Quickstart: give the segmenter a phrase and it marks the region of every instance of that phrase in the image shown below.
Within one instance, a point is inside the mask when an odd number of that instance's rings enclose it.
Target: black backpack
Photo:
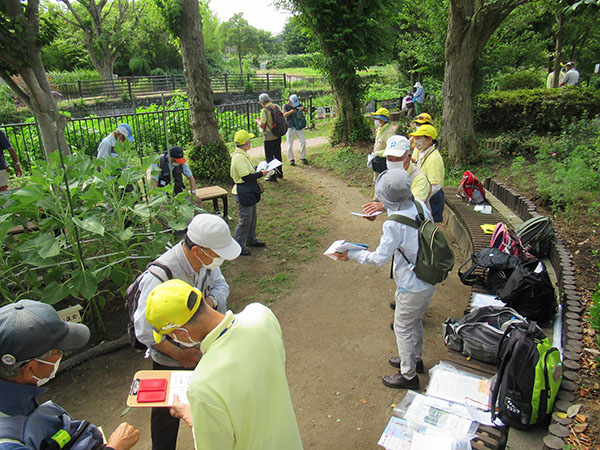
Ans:
[[[528,220],[519,226],[516,230],[517,235],[526,251],[534,255],[538,258],[542,258],[548,256],[555,238],[555,233],[550,218],[542,216],[537,216]]]
[[[135,333],[134,320],[134,315],[137,308],[139,299],[141,292],[139,284],[143,276],[148,272],[157,278],[162,282],[172,279],[173,275],[169,267],[157,262],[152,262],[147,265],[145,272],[144,270],[127,289],[125,296],[127,312],[129,316],[129,320],[127,328],[129,341],[132,346],[137,349],[146,349],[145,345],[138,341]],[[166,276],[166,280],[154,271],[151,270],[153,266],[160,267]]]
[[[526,319],[513,309],[508,307],[487,306],[481,308],[477,308],[467,314],[459,320],[447,319],[444,324],[443,333],[444,341],[447,347],[479,361],[490,364],[496,364],[498,346],[506,328],[513,322],[526,322]]]
[[[557,307],[554,289],[544,264],[541,261],[533,260],[527,262],[523,262],[516,267],[508,278],[503,288],[498,291],[498,298],[524,316],[528,319],[540,323],[544,323],[550,321],[556,312]]]
[[[491,392],[490,401],[493,420],[497,417],[507,426],[527,431],[532,425],[545,421],[550,418],[556,396],[562,380],[562,369],[561,356],[559,350],[553,347],[542,331],[534,321],[530,323],[512,323],[506,330],[499,344],[496,365],[498,369]]]
[[[288,129],[287,122],[283,114],[277,105],[271,106],[266,108],[271,114],[273,121],[273,126],[269,128],[274,135],[278,137],[282,137],[286,134]]]
[[[518,257],[504,252],[496,248],[489,247],[481,250],[476,254],[474,254],[458,269],[458,274],[462,283],[466,285],[479,285],[483,287],[491,293],[496,294],[504,287],[509,277],[521,261]],[[466,271],[462,272],[462,270],[470,261],[472,264]]]

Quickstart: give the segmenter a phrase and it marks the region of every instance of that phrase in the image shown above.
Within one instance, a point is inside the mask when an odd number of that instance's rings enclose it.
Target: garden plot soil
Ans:
[[[281,323],[287,356],[287,374],[297,418],[305,449],[376,449],[378,440],[392,413],[392,405],[400,401],[407,391],[389,389],[382,384],[381,376],[395,371],[388,364],[388,358],[396,354],[394,334],[389,327],[393,314],[388,305],[394,294],[394,283],[389,278],[389,264],[381,268],[362,266],[354,262],[338,262],[320,255],[334,239],[346,239],[365,243],[375,248],[379,240],[383,219],[372,222],[350,216],[350,211],[358,211],[369,198],[336,177],[311,167],[287,167],[284,183],[293,184],[308,181],[312,190],[323,197],[329,212],[324,221],[330,232],[318,238],[324,246],[315,249],[316,256],[307,263],[295,262],[293,287],[270,306]],[[141,430],[142,436],[137,448],[150,449],[149,409],[127,410],[125,402],[131,379],[137,370],[150,368],[151,364],[142,354],[128,347],[81,365],[49,383],[51,397],[78,418],[85,418],[102,426],[108,435],[121,421],[126,420]],[[425,333],[424,360],[426,368],[432,367],[444,356],[445,349],[441,336],[442,324],[447,317],[460,317],[467,304],[469,291],[454,274],[438,288],[424,320]],[[255,250],[251,257],[242,257],[223,268],[226,279],[240,279],[232,284],[229,305],[236,313],[246,305],[249,287],[247,279],[262,277],[266,267],[276,268],[281,261],[270,255],[268,248]],[[178,449],[193,449],[193,441],[190,429],[181,425]],[[458,267],[465,258],[454,245]],[[421,387],[427,387],[428,375],[421,375]],[[281,183],[267,185],[267,192],[277,189]],[[238,382],[252,384],[252,380],[239,379]],[[289,205],[291,221],[293,219],[293,205]],[[269,243],[269,236],[261,235],[261,239]],[[259,205],[259,223],[262,217]]]

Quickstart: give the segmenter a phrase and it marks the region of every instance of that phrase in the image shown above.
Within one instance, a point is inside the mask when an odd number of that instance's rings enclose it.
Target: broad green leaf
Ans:
[[[124,230],[120,230],[118,234],[120,239],[123,241],[128,241],[133,237],[134,233],[134,231],[132,227],[129,227]]]
[[[177,231],[186,229],[190,221],[183,218],[179,218],[178,220],[174,221],[169,221],[169,225],[173,230],[177,230]]]
[[[59,240],[51,233],[40,232],[34,237],[26,241],[19,247],[19,251],[24,252],[33,250],[40,258],[45,259],[53,257],[59,254],[60,252]]]
[[[65,298],[69,295],[69,289],[64,284],[60,284],[54,281],[53,281],[41,292],[41,296],[40,300],[45,303],[52,305],[57,303]]]
[[[143,204],[136,204],[134,208],[133,209],[133,213],[144,220],[149,220],[151,216],[151,212],[147,205]]]
[[[82,220],[75,217],[72,218],[73,222],[79,227],[85,230],[104,237],[105,228],[103,224],[99,222],[98,217],[92,216]]]
[[[88,271],[84,271],[80,269],[78,269],[73,272],[72,277],[73,284],[79,293],[88,300],[92,298],[97,291],[98,287],[98,284],[94,276]]]

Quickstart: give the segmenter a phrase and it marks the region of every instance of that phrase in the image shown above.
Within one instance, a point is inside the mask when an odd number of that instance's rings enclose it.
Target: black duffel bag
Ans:
[[[496,248],[488,247],[475,254],[459,268],[458,274],[462,283],[466,285],[472,285],[476,284],[484,287],[491,293],[496,294],[503,288],[512,272],[521,262],[517,256],[510,255]],[[462,272],[463,267],[470,262],[473,264],[466,271]],[[480,267],[481,271],[475,271]]]
[[[237,184],[237,194],[239,202],[243,206],[251,206],[258,203],[261,198],[261,191],[257,181],[255,180],[253,181]]]

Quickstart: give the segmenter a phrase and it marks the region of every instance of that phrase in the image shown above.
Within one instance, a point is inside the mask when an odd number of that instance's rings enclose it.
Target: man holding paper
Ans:
[[[390,358],[390,364],[400,369],[396,374],[382,377],[383,384],[391,388],[404,389],[419,389],[419,380],[417,374],[423,372],[422,352],[423,340],[423,325],[422,320],[432,298],[436,285],[432,285],[418,278],[413,270],[416,264],[419,245],[418,230],[405,224],[391,219],[385,221],[382,228],[383,232],[379,245],[374,252],[366,250],[353,250],[336,253],[337,258],[344,261],[355,260],[362,264],[379,266],[383,266],[393,257],[393,272],[397,288],[395,296],[396,302],[394,328],[399,356]],[[414,219],[418,212],[415,202],[419,202],[427,219],[431,219],[431,214],[422,201],[414,200],[411,190],[411,182],[407,172],[401,169],[392,169],[382,173],[378,178],[375,189],[377,197],[383,204],[389,216],[400,215]]]
[[[234,239],[238,242],[242,249],[241,254],[245,256],[252,254],[246,246],[261,247],[265,247],[265,243],[257,239],[256,234],[257,212],[257,204],[260,200],[262,190],[257,180],[262,177],[267,175],[268,170],[264,169],[259,171],[256,171],[247,153],[251,145],[251,139],[255,136],[244,130],[239,130],[234,137],[236,148],[231,157],[230,175],[234,183],[232,193],[235,197],[239,213],[239,221],[235,231]]]
[[[158,343],[166,334],[175,341],[187,346],[199,344],[203,356],[192,374],[187,394],[189,405],[176,401],[170,410],[173,415],[182,419],[192,427],[196,449],[211,450],[302,450],[302,444],[285,373],[285,352],[280,325],[271,310],[261,304],[253,303],[237,314],[228,311],[224,314],[206,306],[200,291],[179,280],[170,280],[156,287],[147,299],[146,318],[154,329],[154,338]]]

